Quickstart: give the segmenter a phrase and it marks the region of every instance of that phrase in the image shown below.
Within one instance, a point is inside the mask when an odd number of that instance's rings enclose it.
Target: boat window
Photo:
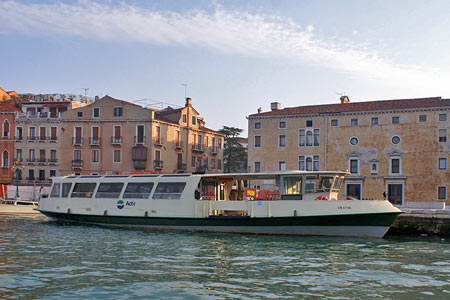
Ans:
[[[301,194],[302,192],[302,177],[285,177],[284,180],[284,187],[285,189],[284,194]]]
[[[50,196],[53,197],[59,197],[60,195],[60,188],[61,184],[59,183],[55,183],[53,186]]]
[[[343,177],[336,177],[335,183],[333,189],[334,192],[340,192],[338,191],[342,188],[341,187],[343,181]]]
[[[72,192],[71,196],[72,198],[76,197],[81,198],[91,198],[95,189],[96,185],[96,183],[76,183]]]
[[[130,176],[128,175],[108,175],[103,177],[107,178],[126,178]]]
[[[319,191],[329,192],[331,188],[333,181],[333,177],[322,177],[320,183]]]
[[[123,198],[132,199],[148,199],[152,190],[154,183],[145,182],[142,182],[138,183],[128,183],[128,184],[124,193]]]
[[[124,184],[122,183],[115,183],[110,182],[106,183],[102,183],[100,184],[95,197],[98,198],[119,198],[120,195]]]
[[[62,197],[67,198],[69,194],[72,184],[73,183],[63,183],[62,188]]]
[[[159,183],[153,195],[153,199],[180,199],[181,195],[182,194],[186,184],[185,182],[161,182],[163,183]]]
[[[307,176],[305,182],[305,193],[315,193],[316,187],[316,177]]]
[[[103,176],[98,175],[85,175],[83,176],[78,177],[81,178],[99,178]]]
[[[158,177],[160,175],[134,175],[131,177],[146,178]]]

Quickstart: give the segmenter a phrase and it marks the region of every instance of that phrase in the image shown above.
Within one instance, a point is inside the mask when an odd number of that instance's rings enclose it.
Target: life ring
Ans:
[[[319,196],[315,199],[318,200],[328,200],[328,197],[324,196]]]

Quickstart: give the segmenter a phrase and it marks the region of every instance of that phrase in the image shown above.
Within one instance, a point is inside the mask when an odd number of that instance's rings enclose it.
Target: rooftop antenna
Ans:
[[[85,101],[87,101],[87,91],[90,89],[88,88],[79,88],[83,90],[84,90],[85,94]]]
[[[184,99],[186,100],[186,96],[187,84],[184,83],[179,85],[185,86],[184,87],[185,93],[185,95]]]

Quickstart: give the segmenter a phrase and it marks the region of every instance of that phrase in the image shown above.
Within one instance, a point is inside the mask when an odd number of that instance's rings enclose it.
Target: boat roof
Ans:
[[[210,179],[227,179],[231,178],[254,179],[272,179],[278,176],[298,176],[309,175],[313,176],[322,175],[327,175],[331,176],[338,175],[345,176],[350,173],[346,171],[274,171],[272,172],[242,173],[221,173],[197,174],[193,173],[171,174],[136,174],[106,175],[70,175],[58,177],[54,177],[54,179],[91,179],[110,178],[114,179],[123,178],[164,178],[171,177],[175,178],[192,177],[198,177]]]

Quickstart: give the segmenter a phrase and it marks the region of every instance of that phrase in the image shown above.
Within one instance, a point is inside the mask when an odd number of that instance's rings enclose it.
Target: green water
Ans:
[[[0,215],[0,299],[356,299],[450,299],[450,241],[434,238],[399,238],[377,239],[261,236],[221,234],[160,232],[144,230],[117,229],[93,226],[62,224],[50,221],[44,217],[16,217]]]

